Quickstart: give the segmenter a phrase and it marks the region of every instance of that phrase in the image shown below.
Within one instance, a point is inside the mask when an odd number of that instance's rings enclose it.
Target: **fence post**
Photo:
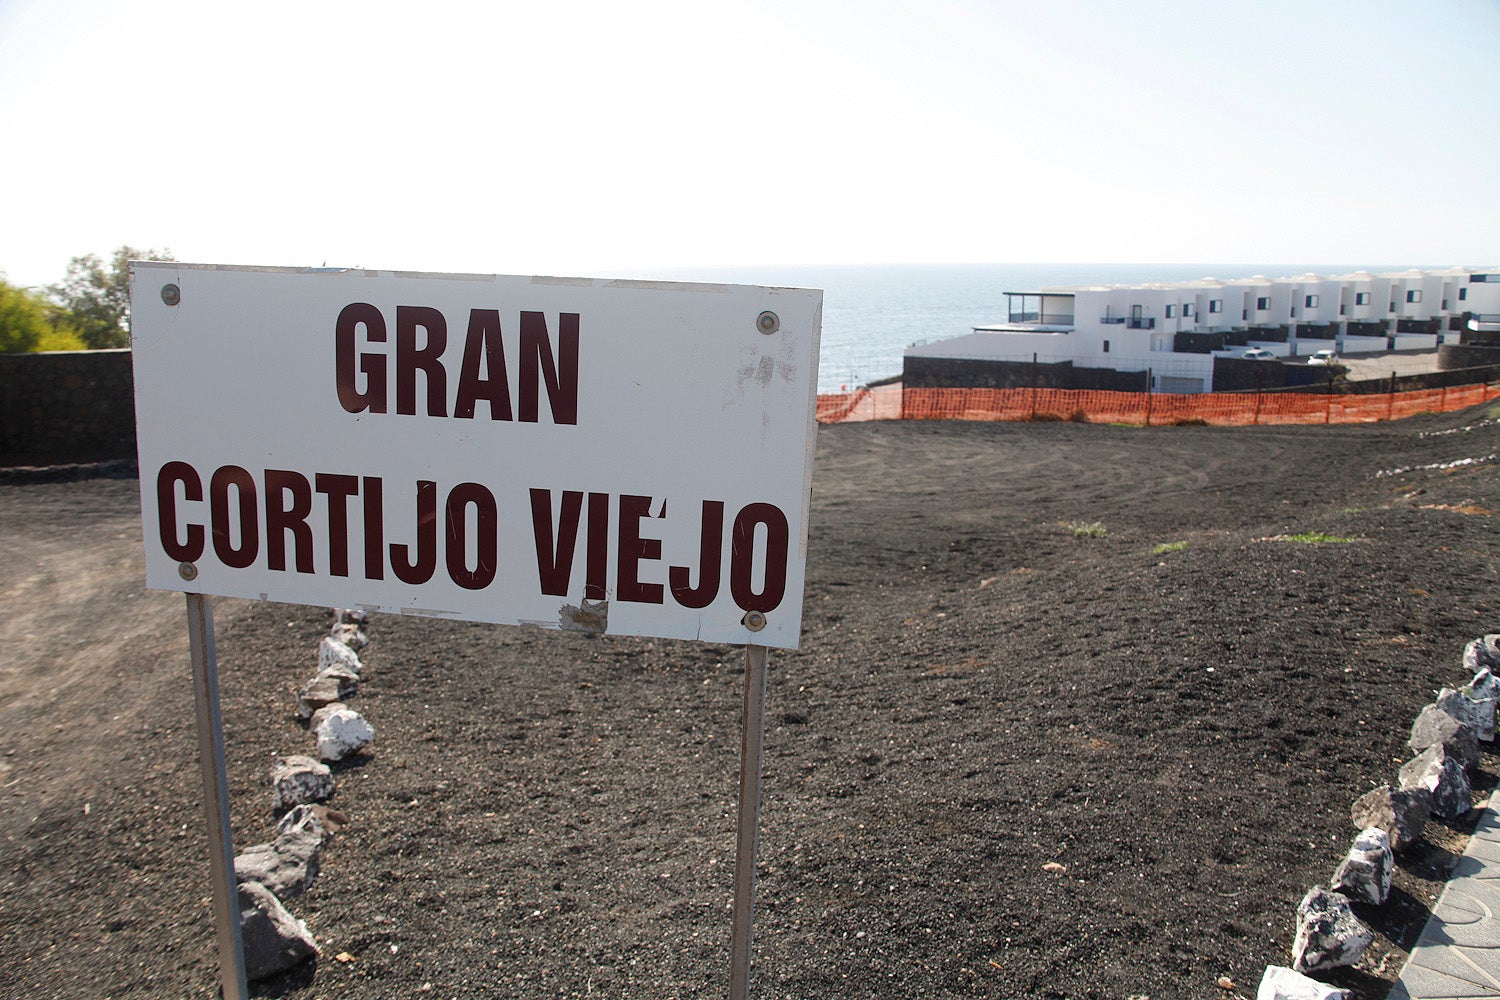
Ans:
[[[1034,422],[1036,413],[1038,385],[1038,354],[1034,352],[1031,374],[1031,399],[1029,420]]]
[[[1441,387],[1440,412],[1447,412],[1446,399],[1448,392],[1448,387],[1446,383]]]
[[[1388,396],[1388,405],[1387,420],[1392,420],[1396,381],[1397,376],[1395,371],[1391,371],[1390,386]]]
[[[1258,425],[1262,402],[1263,372],[1257,371],[1256,401],[1253,418],[1253,424]]]
[[[1150,427],[1151,423],[1153,396],[1153,370],[1148,366],[1147,375],[1145,427]]]
[[[1334,378],[1331,371],[1328,378],[1328,383],[1326,397],[1325,420],[1325,425],[1331,424],[1331,405],[1334,389]]]

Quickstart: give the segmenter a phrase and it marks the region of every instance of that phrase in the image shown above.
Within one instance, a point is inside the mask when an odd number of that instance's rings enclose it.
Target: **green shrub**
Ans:
[[[65,325],[55,327],[49,326],[48,332],[42,337],[33,349],[38,352],[49,351],[75,351],[88,350],[87,346],[77,332]]]
[[[43,338],[53,332],[52,326],[48,323],[46,303],[26,289],[11,285],[0,278],[0,353],[21,353],[35,351]]]

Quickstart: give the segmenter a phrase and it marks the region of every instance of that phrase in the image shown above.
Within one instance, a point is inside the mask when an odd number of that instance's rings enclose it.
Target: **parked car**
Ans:
[[[1265,349],[1259,348],[1251,348],[1242,353],[1241,357],[1245,359],[1258,360],[1275,360],[1275,355],[1271,352]]]
[[[1337,364],[1339,359],[1335,351],[1326,349],[1314,352],[1309,358],[1307,362],[1308,365],[1325,366]]]

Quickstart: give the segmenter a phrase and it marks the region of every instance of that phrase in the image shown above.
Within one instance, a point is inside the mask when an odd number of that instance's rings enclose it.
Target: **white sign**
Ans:
[[[816,290],[565,278],[415,274],[358,270],[262,269],[140,261],[131,265],[132,337],[147,578],[151,588],[575,630],[796,648],[800,635],[822,293]]]

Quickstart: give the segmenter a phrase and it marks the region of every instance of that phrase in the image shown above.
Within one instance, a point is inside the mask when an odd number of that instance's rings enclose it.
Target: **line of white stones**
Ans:
[[[361,751],[374,738],[374,728],[343,701],[356,694],[364,665],[358,652],[366,648],[368,613],[357,609],[333,609],[333,625],[317,649],[317,673],[300,689],[295,716],[306,724],[316,741],[317,758],[302,754],[279,757],[272,768],[273,810],[279,817],[275,839],[245,849],[235,858],[247,976],[252,981],[268,978],[320,953],[306,924],[288,911],[283,902],[308,890],[317,877],[322,845],[347,821],[342,813],[325,805],[337,788],[330,765]]]
[[[1429,816],[1454,819],[1475,808],[1468,770],[1480,763],[1480,743],[1492,744],[1497,734],[1497,707],[1500,703],[1500,634],[1489,634],[1467,643],[1462,662],[1473,678],[1462,688],[1443,688],[1415,719],[1407,744],[1416,755],[1400,767],[1396,782],[1367,792],[1351,805],[1351,821],[1361,830],[1327,887],[1314,886],[1299,903],[1291,967],[1267,967],[1256,1000],[1347,1000],[1349,993],[1309,978],[1305,973],[1355,965],[1374,939],[1374,932],[1355,915],[1351,904],[1384,905],[1389,894],[1396,855],[1420,840]]]

